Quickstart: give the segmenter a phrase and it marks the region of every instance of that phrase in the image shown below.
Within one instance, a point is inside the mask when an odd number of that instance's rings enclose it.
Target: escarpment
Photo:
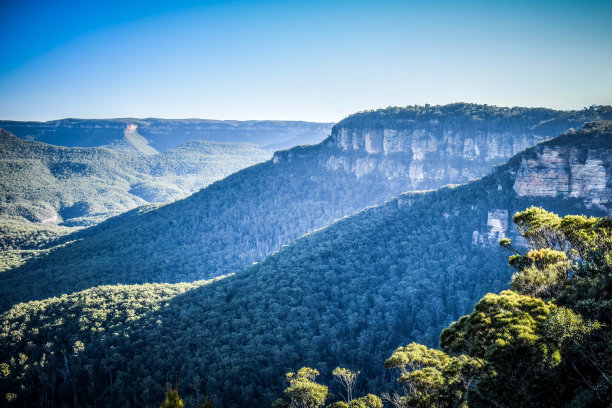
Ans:
[[[583,139],[578,143],[566,146],[560,145],[551,146],[547,145],[536,146],[528,151],[521,159],[517,172],[513,188],[517,195],[524,196],[572,198],[583,200],[588,207],[593,205],[606,209],[612,208],[612,152],[610,148],[612,141],[610,134],[612,130],[612,121],[587,124],[579,136]],[[561,136],[566,139],[570,139],[575,135],[572,131]]]
[[[329,169],[352,173],[358,178],[374,174],[391,182],[403,185],[405,190],[434,188],[447,184],[463,183],[486,175],[496,166],[530,146],[556,136],[572,127],[580,128],[587,120],[612,119],[610,109],[606,107],[591,110],[562,112],[543,109],[489,107],[485,105],[453,104],[454,105],[399,108],[356,114],[338,123],[325,143],[332,151],[321,164]]]

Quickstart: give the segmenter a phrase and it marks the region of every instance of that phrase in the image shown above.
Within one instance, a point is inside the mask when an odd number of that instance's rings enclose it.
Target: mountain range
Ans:
[[[121,118],[117,119],[64,119],[45,122],[0,121],[0,127],[23,139],[39,141],[59,146],[80,147],[105,147],[127,153],[147,155],[165,151],[191,141],[208,141],[232,143],[243,142],[252,143],[267,149],[289,148],[298,145],[318,143],[328,136],[333,123],[322,123],[291,121],[247,121],[192,119]]]
[[[104,148],[56,146],[36,141],[23,140],[0,128],[0,219],[13,221],[72,226],[92,225],[109,217],[149,203],[162,203],[184,198],[209,184],[241,169],[266,160],[272,156],[273,152],[250,143],[226,143],[199,141],[188,142],[160,154],[146,155],[135,155]]]
[[[134,231],[127,239],[151,239],[140,220],[155,221],[156,230],[176,231],[205,224],[182,224],[170,214],[180,207],[204,218],[216,204],[224,182],[218,182],[186,200],[160,208],[129,213],[79,233],[75,242],[95,241],[97,246],[65,246],[49,253],[48,263],[57,267],[19,270],[24,283],[35,293],[16,296],[3,289],[4,306],[33,297],[43,299],[68,287],[86,289],[67,295],[19,304],[2,314],[0,359],[9,374],[2,381],[2,391],[18,393],[23,404],[48,401],[113,406],[151,406],[163,396],[163,383],[169,378],[179,379],[179,389],[186,401],[194,402],[207,393],[223,406],[263,406],[279,395],[284,373],[304,365],[316,367],[330,383],[329,372],[338,365],[361,371],[360,392],[383,388],[391,379],[381,363],[398,346],[414,340],[434,346],[441,329],[467,312],[483,294],[506,288],[512,272],[498,241],[506,236],[520,242],[510,219],[513,213],[536,204],[559,214],[578,213],[607,216],[612,206],[612,122],[587,123],[581,130],[571,130],[520,152],[482,178],[457,186],[449,186],[432,191],[407,192],[376,206],[369,207],[300,238],[236,274],[211,281],[191,283],[97,286],[99,269],[89,270],[104,259],[98,254],[118,250],[109,239]],[[244,174],[283,163],[298,164],[308,152],[330,148],[330,140],[314,148],[301,148],[275,155],[285,160],[266,162],[227,178],[238,187]],[[94,263],[81,263],[82,286],[70,274],[69,254],[77,248],[94,257]],[[114,263],[116,281],[139,278],[140,268]],[[1,274],[3,288],[18,288],[12,271]],[[157,278],[172,280],[178,272],[174,263]],[[133,255],[142,250],[138,242],[123,241]],[[279,176],[275,187],[293,183],[293,179]],[[315,172],[314,184],[301,184],[297,191],[325,180]],[[60,258],[53,258],[63,251],[66,270],[60,274]],[[249,204],[254,212],[263,201],[252,200]],[[133,263],[145,262],[146,258],[132,258]],[[155,265],[147,264],[147,270],[155,272]],[[335,153],[350,151],[339,146]]]
[[[408,190],[437,188],[449,183],[459,183],[482,176],[514,153],[534,143],[550,138],[571,127],[578,128],[587,121],[612,117],[612,107],[595,107],[579,111],[558,111],[536,108],[500,108],[492,106],[468,104],[454,104],[443,106],[418,106],[386,109],[352,115],[334,126],[330,136],[318,145],[297,147],[275,153],[271,160],[245,169],[211,185],[186,199],[160,207],[145,207],[128,212],[91,228],[69,235],[63,243],[1,275],[0,306],[4,309],[19,301],[44,298],[104,284],[190,281],[218,276],[238,271],[307,233],[371,205],[381,204],[392,197]],[[28,290],[14,290],[21,286]]]

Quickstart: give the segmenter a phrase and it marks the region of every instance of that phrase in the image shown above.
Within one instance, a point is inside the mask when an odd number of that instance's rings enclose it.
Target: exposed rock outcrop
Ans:
[[[336,128],[329,143],[341,149],[342,153],[331,155],[325,164],[328,168],[349,171],[360,177],[376,171],[382,174],[390,180],[402,178],[407,179],[407,186],[412,189],[430,188],[449,183],[460,183],[486,175],[496,165],[522,150],[553,135],[545,134],[502,132],[471,132],[442,128],[433,128],[429,127],[410,130],[379,129],[381,130]],[[351,153],[366,153],[358,158],[351,157]]]
[[[612,111],[607,107],[592,110],[563,112],[543,109],[513,108],[500,108],[483,105],[454,104],[444,106],[395,108],[353,115],[334,126],[331,136],[322,144],[329,150],[318,163],[331,170],[349,172],[358,177],[377,177],[400,186],[405,190],[436,188],[446,184],[462,183],[486,175],[497,165],[530,146],[558,135],[572,126],[578,128],[588,120],[612,117]],[[592,169],[584,169],[585,176],[591,173]],[[275,160],[282,160],[282,152]]]
[[[612,188],[611,184],[612,172],[612,151],[604,145],[599,148],[583,149],[579,147],[541,146],[534,149],[525,157],[521,161],[513,188],[518,196],[535,196],[573,198],[583,199],[587,205],[604,206],[612,201]]]

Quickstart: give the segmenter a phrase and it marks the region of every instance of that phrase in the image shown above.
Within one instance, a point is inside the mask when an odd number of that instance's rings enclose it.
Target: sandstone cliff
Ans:
[[[496,166],[524,149],[541,141],[554,137],[572,127],[579,128],[587,121],[602,118],[612,119],[612,111],[608,106],[590,110],[565,112],[542,109],[514,108],[500,108],[483,105],[455,104],[445,106],[396,108],[353,115],[334,126],[331,135],[323,144],[331,150],[320,164],[331,170],[339,170],[352,173],[358,178],[374,175],[403,186],[405,190],[435,188],[446,184],[461,183],[486,175]]]
[[[587,206],[597,206],[603,209],[612,209],[612,144],[612,140],[601,138],[601,143],[597,145],[579,146],[539,145],[529,150],[522,158],[516,176],[513,188],[518,196],[532,196],[582,199]],[[585,125],[585,131],[598,129],[602,132],[592,136],[594,141],[606,132],[609,134],[612,127],[612,121],[598,124],[589,124]],[[563,137],[571,138],[574,132],[570,132]]]
[[[612,121],[586,123],[580,131],[568,131],[552,141],[535,145],[515,157],[506,165],[498,169],[496,177],[505,177],[517,199],[539,198],[553,200],[566,200],[579,207],[595,209],[609,215],[612,211]],[[487,229],[473,232],[473,245],[495,245],[502,238],[509,236],[516,242],[522,240],[511,219],[513,213],[507,209],[490,209],[487,218]]]

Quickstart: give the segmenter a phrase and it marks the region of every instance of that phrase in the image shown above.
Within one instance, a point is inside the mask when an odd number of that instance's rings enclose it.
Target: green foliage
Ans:
[[[228,405],[268,405],[279,395],[280,379],[292,368],[307,364],[319,368],[323,374],[323,384],[330,384],[333,367],[360,367],[363,392],[374,392],[383,382],[380,364],[403,339],[410,338],[434,346],[442,328],[469,309],[487,291],[503,289],[512,272],[505,264],[504,251],[472,245],[471,234],[486,222],[488,209],[499,204],[481,198],[488,185],[480,184],[426,193],[410,193],[381,206],[368,209],[320,231],[307,235],[259,263],[236,275],[172,298],[124,327],[108,328],[109,319],[97,320],[104,333],[118,333],[117,342],[102,344],[98,338],[79,338],[85,345],[85,356],[73,362],[85,371],[84,366],[104,367],[109,357],[106,352],[112,344],[115,364],[107,364],[108,372],[95,373],[95,389],[81,388],[80,401],[92,401],[95,394],[99,404],[113,405],[111,397],[121,395],[144,405],[154,397],[152,389],[163,386],[168,375],[181,379],[181,384],[201,378],[196,392],[190,385],[180,390],[183,398],[197,399],[197,392],[212,394]],[[49,303],[30,302],[12,309],[3,316],[6,327],[18,327],[28,315],[40,316],[31,319],[32,329],[41,327],[41,319],[52,322],[64,318],[62,325],[47,327],[36,334],[31,330],[9,330],[1,349],[6,350],[4,362],[23,350],[28,341],[40,346],[59,337],[69,340],[76,329],[80,305],[88,290],[62,300],[58,298]],[[38,366],[32,368],[28,390],[42,389]],[[91,305],[104,310],[122,309],[108,292],[105,306]],[[118,377],[135,379],[128,388]],[[83,281],[89,276],[85,269],[79,274]],[[57,399],[72,398],[62,392]],[[497,179],[490,183],[497,192]],[[32,390],[31,399],[40,395]],[[452,216],[438,217],[448,211]],[[11,379],[18,385],[17,375]]]
[[[535,249],[550,248],[555,249],[564,247],[563,237],[559,232],[559,227],[561,220],[556,214],[547,211],[540,207],[533,207],[533,206],[524,211],[514,215],[513,220],[519,232],[529,243]]]
[[[331,371],[338,366],[361,369],[359,391],[377,393],[385,382],[380,363],[408,339],[435,347],[441,329],[468,312],[485,293],[506,288],[511,275],[503,250],[488,242],[473,242],[473,231],[481,231],[486,237],[488,212],[499,207],[512,212],[538,202],[561,213],[577,207],[577,202],[516,197],[512,192],[511,166],[499,168],[494,174],[467,185],[430,192],[405,194],[382,205],[364,210],[298,240],[238,274],[173,297],[125,326],[107,327],[109,312],[95,319],[105,337],[72,338],[77,329],[82,292],[47,303],[33,302],[17,305],[2,316],[2,327],[7,327],[0,364],[26,352],[29,341],[40,351],[45,343],[65,338],[66,354],[77,339],[83,342],[86,351],[68,362],[86,374],[88,365],[102,368],[93,370],[94,387],[78,387],[79,401],[111,406],[126,398],[142,406],[162,398],[153,391],[164,384],[168,375],[181,379],[181,396],[195,405],[199,395],[210,394],[227,405],[268,405],[280,394],[282,377],[293,367],[316,366],[322,373],[322,384],[331,384]],[[227,242],[222,240],[205,248],[193,235],[172,235],[176,228],[159,229],[160,239],[149,241],[156,225],[169,225],[182,219],[172,217],[173,212],[142,209],[96,227],[96,234],[106,229],[108,234],[92,240],[93,231],[78,232],[83,242],[61,253],[72,256],[46,261],[45,268],[31,276],[25,269],[19,279],[0,281],[4,301],[11,297],[50,293],[67,288],[87,287],[103,281],[168,278],[160,265],[165,262],[173,277],[188,279],[187,267],[202,268],[202,253],[218,257],[220,268],[236,248],[222,248]],[[6,392],[16,392],[23,383],[30,394],[23,395],[23,401],[37,401],[46,389],[45,371],[31,364],[28,377],[11,369]],[[212,189],[185,201],[182,213],[196,217],[216,213],[225,203]],[[55,402],[74,400],[61,376],[51,383],[64,391],[52,394]],[[465,370],[454,368],[453,374],[443,375],[444,380],[459,385]],[[248,177],[239,174],[229,177],[249,191]],[[108,292],[104,310],[121,310]],[[53,367],[62,367],[61,351],[56,351]],[[176,245],[176,258],[159,249]],[[17,329],[31,315],[35,316],[27,330]],[[289,216],[269,219],[269,228]],[[139,254],[143,241],[153,246]],[[181,227],[193,227],[187,217]],[[97,251],[114,255],[105,259]],[[221,228],[219,221],[208,225]],[[204,198],[211,202],[200,206]]]
[[[329,395],[327,387],[318,384],[314,381],[319,374],[317,370],[306,367],[303,367],[296,373],[291,372],[286,374],[286,381],[290,384],[283,393],[291,401],[289,403],[282,399],[277,399],[272,405],[273,408],[298,407],[317,407],[322,406]],[[337,367],[332,373],[334,377],[343,387],[346,393],[343,397],[344,401],[337,401],[327,405],[327,408],[382,408],[383,406],[381,399],[373,394],[368,394],[362,397],[355,399],[352,398],[352,392],[358,372],[353,372],[347,369]]]
[[[198,405],[198,408],[214,408],[214,404],[213,403],[209,396],[205,396],[204,399],[201,404]]]
[[[460,406],[463,402],[462,394],[466,392],[465,380],[461,375],[461,371],[467,372],[466,368],[474,364],[475,360],[462,357],[451,357],[440,350],[429,348],[417,343],[412,343],[405,347],[400,347],[394,351],[390,358],[385,361],[385,368],[398,370],[400,375],[396,381],[404,387],[405,395],[399,396],[396,402],[402,406],[411,407],[447,407]]]
[[[169,388],[166,392],[165,399],[164,403],[159,407],[162,408],[183,408],[183,402],[181,398],[180,398],[177,390],[175,389]]]
[[[395,350],[389,359],[386,360],[384,366],[389,369],[399,369],[403,374],[407,372],[407,369],[414,370],[429,366],[434,367],[442,366],[447,363],[449,359],[448,355],[441,351],[436,349],[429,348],[421,344],[416,343],[412,343],[405,347],[400,347]]]
[[[319,373],[316,369],[312,369],[308,367],[302,367],[297,373],[291,372],[286,375],[286,379],[289,385],[284,392],[285,396],[290,400],[290,406],[293,408],[315,408],[323,406],[328,395],[328,388],[315,382],[315,380]]]
[[[357,377],[360,373],[359,371],[355,372],[345,368],[336,367],[332,373],[334,380],[338,382],[343,388],[346,394],[342,395],[344,401],[351,402],[353,398],[353,390],[356,384]]]
[[[390,129],[413,129],[417,123],[428,121],[433,124],[439,124],[468,131],[473,134],[493,129],[505,129],[514,131],[533,132],[539,134],[558,134],[571,128],[578,128],[585,122],[603,119],[612,119],[612,109],[609,105],[578,111],[559,111],[543,108],[502,107],[464,103],[454,103],[446,105],[433,105],[397,107],[365,111],[353,114],[339,122],[337,126],[366,128],[371,129],[381,128]]]
[[[271,408],[290,408],[290,403],[285,400],[281,398],[278,398],[271,404]]]
[[[368,394],[364,396],[357,399],[352,400],[348,405],[349,408],[383,408],[383,404],[381,400],[378,396],[372,394]]]
[[[57,226],[53,224],[31,224],[12,222],[2,222],[0,225],[0,251],[13,250],[35,250],[46,249],[57,244],[60,238],[75,230],[74,228],[69,228]]]
[[[54,395],[67,401],[78,401],[93,400],[105,390],[110,383],[122,387],[129,378],[120,372],[133,363],[119,358],[117,352],[127,347],[142,347],[146,337],[133,333],[133,328],[148,322],[148,335],[154,338],[159,336],[162,322],[154,313],[176,297],[211,283],[207,281],[177,284],[148,284],[136,286],[103,286],[70,295],[27,304],[20,304],[0,316],[0,388],[2,394],[11,393],[21,406],[37,406],[44,399]],[[150,377],[142,380],[142,395],[129,397],[141,406],[162,399],[166,375],[158,375],[154,380]],[[124,399],[113,393],[109,397],[114,406],[123,406]]]
[[[468,399],[489,401],[496,405],[520,407],[528,401],[532,405],[535,398],[555,399],[550,387],[555,382],[554,369],[560,362],[560,345],[556,340],[550,341],[543,333],[543,326],[555,307],[537,298],[521,295],[511,291],[503,291],[499,295],[489,294],[479,301],[470,315],[463,317],[442,332],[440,343],[443,350],[452,353],[464,353],[483,362],[475,387],[469,390]],[[517,394],[522,396],[517,399]]]
[[[403,153],[375,154],[362,150],[344,150],[336,143],[344,126],[352,126],[354,118],[335,128],[330,139],[317,146],[299,147],[276,153],[273,160],[244,170],[206,188],[187,199],[149,211],[133,211],[75,236],[71,244],[55,251],[42,261],[27,262],[0,286],[12,288],[5,294],[0,291],[2,309],[17,302],[43,298],[102,284],[120,283],[131,284],[153,281],[178,282],[205,278],[238,271],[307,233],[330,224],[334,220],[351,214],[367,206],[379,204],[400,193],[417,188],[437,188],[444,184],[460,182],[490,172],[492,164],[501,163],[505,158],[486,159],[484,154],[471,158],[441,158],[437,151],[423,157],[423,174],[439,174],[443,169],[446,179],[427,177],[416,181],[409,171],[412,155]],[[512,135],[501,141],[510,153],[515,148],[514,135],[534,141],[546,136],[555,136],[574,120],[583,123],[588,118],[594,119],[608,111],[604,109],[573,113],[524,109],[501,109],[496,107],[459,104],[446,107],[412,107],[382,112],[383,122],[395,122],[389,129],[426,130],[435,136],[449,130],[469,134],[481,132],[496,138],[502,129]],[[583,149],[602,147],[606,141],[592,137],[594,133],[610,134],[604,127],[572,133],[564,145],[578,139]],[[513,188],[507,177],[495,177],[500,182],[483,194],[491,194],[490,204],[507,205],[496,199],[503,195],[511,196]],[[134,201],[119,199],[108,191],[108,180],[101,176],[104,186],[90,182],[84,187],[104,191],[109,200],[130,206],[139,204]],[[139,194],[163,188],[139,180],[128,184]],[[82,198],[69,199],[71,216],[90,209]],[[99,171],[88,167],[64,168],[57,172],[88,174]],[[161,155],[150,156],[162,161],[151,170],[164,175],[166,151]],[[133,172],[117,163],[113,174],[132,178]],[[44,188],[48,184],[37,179],[19,184]],[[357,169],[369,162],[377,169],[362,175]],[[99,148],[100,162],[113,153]],[[30,287],[26,293],[12,290],[17,287]],[[183,164],[184,160],[168,158],[170,162]],[[534,203],[526,199],[518,209]],[[394,171],[390,180],[388,169],[405,169]],[[96,215],[107,210],[93,208]],[[368,115],[375,129],[378,122]],[[463,170],[469,167],[471,176],[466,176]],[[542,199],[534,202],[541,204],[551,200]],[[41,209],[56,210],[41,204]],[[95,205],[103,205],[98,196]],[[545,144],[561,143],[556,139]],[[510,167],[521,164],[513,160]],[[504,169],[495,171],[500,176]]]
[[[62,244],[62,238],[76,229],[72,228],[60,227],[53,224],[32,224],[12,222],[0,222],[0,273],[6,271],[19,267],[37,256],[44,256],[49,252],[49,248]]]
[[[557,342],[560,346],[569,341],[580,343],[590,334],[596,331],[603,329],[604,327],[599,321],[589,321],[584,319],[581,315],[577,314],[570,309],[563,307],[558,307],[553,310],[544,323],[543,328],[543,332],[550,342]]]
[[[512,278],[511,289],[520,293],[549,299],[558,295],[565,285],[570,276],[571,264],[565,252],[546,248],[537,250],[531,250],[523,257],[516,255],[510,257],[510,264],[515,267],[519,268],[519,272],[515,273]]]
[[[349,404],[343,401],[337,401],[327,405],[327,408],[350,408]]]
[[[592,288],[595,280],[605,287],[609,275],[605,270],[609,264],[608,256],[612,247],[612,223],[609,218],[600,218],[571,215],[561,218],[540,208],[532,207],[527,210],[516,214],[514,218],[522,223],[520,230],[525,237],[529,239],[533,249],[523,255],[518,253],[510,257],[510,264],[519,270],[513,277],[512,288],[522,293],[549,298],[560,296],[562,300],[570,293],[576,293],[577,288],[585,285]],[[567,285],[570,279],[576,282],[572,285]],[[509,247],[510,243],[505,241],[503,246]],[[547,242],[548,247],[538,247]],[[590,273],[590,268],[596,269]]]
[[[56,405],[71,404],[75,397],[81,405],[118,406],[126,400],[138,407],[162,400],[158,387],[170,376],[182,379],[181,396],[193,406],[205,392],[228,405],[256,406],[271,402],[279,394],[280,378],[293,367],[316,366],[322,371],[322,384],[329,384],[332,366],[359,367],[362,371],[359,389],[365,392],[380,389],[383,379],[379,362],[408,339],[434,346],[440,329],[470,310],[475,301],[489,291],[500,291],[511,277],[501,249],[484,240],[473,241],[473,231],[487,236],[487,215],[493,208],[514,211],[536,203],[561,213],[577,208],[578,201],[515,196],[510,174],[517,169],[513,161],[487,177],[467,185],[430,192],[405,194],[383,205],[367,209],[302,238],[238,274],[148,303],[151,296],[121,285],[100,291],[88,290],[61,297],[15,305],[1,316],[0,363],[9,364],[9,376],[0,380],[2,394],[15,393],[22,406],[35,405],[46,398]],[[277,227],[284,234],[304,222],[291,208],[317,208],[312,201],[293,205],[291,198],[313,196],[288,194],[295,190],[279,188],[299,179],[297,169],[305,174],[304,161],[291,172],[251,191],[253,180],[240,173],[181,203],[155,210],[141,209],[71,236],[81,243],[57,249],[58,258],[47,258],[35,269],[24,269],[0,282],[3,304],[108,282],[192,278],[251,260],[247,255],[234,259],[239,247],[245,254],[257,246],[254,237],[278,238]],[[426,398],[436,395],[462,403],[462,386],[479,384],[481,359],[452,355],[449,364],[425,367],[411,378],[416,386],[441,392],[423,393]],[[521,319],[529,321],[519,306],[505,305],[501,318],[495,317],[493,305],[485,318],[513,321],[517,314],[517,330],[533,331],[533,342],[525,340],[526,347],[542,344],[546,349],[533,352],[549,356],[558,377],[569,352],[562,348],[559,364],[558,342],[548,346],[543,323],[521,324]],[[584,269],[575,271],[590,287],[586,292],[567,294],[585,299],[591,288],[602,297],[596,313],[605,314],[606,286],[591,286],[607,267],[596,259],[608,259],[604,253],[583,258]],[[277,188],[288,193],[283,202],[279,195],[278,217],[272,217],[261,201],[250,201],[247,193]],[[311,180],[298,185],[305,190],[313,181],[322,182],[326,188],[310,190],[308,194],[332,193],[337,180],[318,178],[327,173],[313,171]],[[520,333],[495,328],[502,339],[521,339]],[[249,214],[249,222],[228,227],[238,214]],[[535,377],[533,389],[542,389],[551,376]],[[580,371],[598,381],[588,359]],[[239,186],[230,196],[223,196],[225,182]],[[363,184],[338,194],[346,201]],[[478,388],[469,391],[472,401],[482,398]],[[582,342],[571,353],[587,353]],[[223,201],[228,198],[245,205],[240,208]],[[601,330],[582,335],[583,339],[599,336]],[[269,163],[255,167],[269,175]],[[543,364],[538,364],[527,374],[540,373]],[[211,229],[208,236],[198,229],[204,225]],[[602,351],[597,351],[597,364],[602,364]],[[234,231],[222,239],[224,227]],[[65,356],[71,376],[66,374]],[[555,309],[545,302],[543,308]]]
[[[402,374],[398,381],[407,385],[406,394],[395,401],[408,406],[434,406],[435,401],[426,399],[439,394],[452,396],[438,406],[457,406],[466,402],[469,406],[540,407],[580,406],[604,407],[610,405],[612,364],[612,336],[609,324],[612,316],[609,306],[612,296],[608,289],[611,275],[612,225],[609,218],[589,218],[582,216],[568,216],[561,218],[540,208],[532,207],[514,216],[521,232],[532,248],[524,255],[514,254],[510,262],[519,269],[511,284],[529,296],[510,291],[487,295],[477,303],[472,313],[463,317],[442,332],[440,342],[442,349],[450,355],[415,344],[398,348],[384,364],[389,368],[400,368]],[[543,291],[532,289],[552,284],[558,285],[554,290]],[[463,387],[453,387],[450,379],[459,379]],[[544,295],[553,301],[547,302],[531,295]],[[511,248],[510,240],[503,240],[500,246]],[[556,267],[562,269],[551,277],[549,272]],[[576,256],[572,262],[568,256]]]
[[[508,347],[514,347],[518,344],[535,345],[538,340],[537,331],[538,325],[545,321],[550,313],[550,306],[546,304],[540,299],[528,296],[524,296],[511,291],[504,291],[499,294],[488,294],[475,305],[473,313],[463,317],[442,332],[441,337],[441,346],[445,351],[455,353],[466,353],[471,356],[488,359],[501,354]]]

